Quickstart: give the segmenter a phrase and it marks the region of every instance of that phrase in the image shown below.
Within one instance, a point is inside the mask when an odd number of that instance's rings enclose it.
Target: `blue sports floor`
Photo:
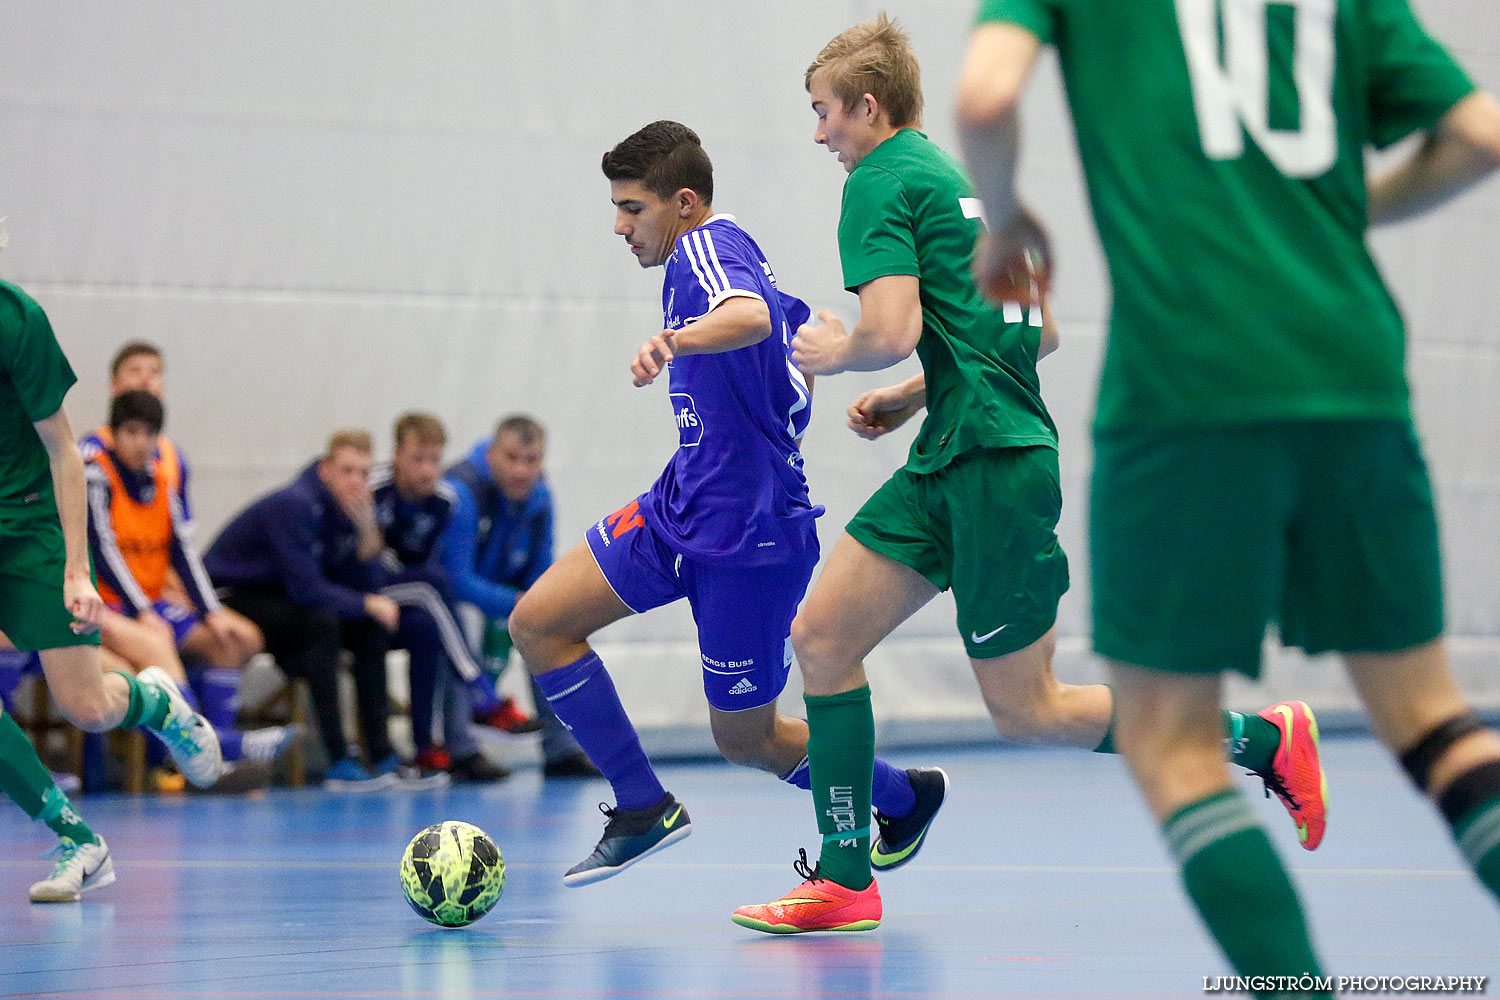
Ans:
[[[717,764],[664,765],[663,779],[691,811],[693,836],[614,879],[585,888],[563,888],[560,874],[590,850],[603,826],[594,804],[609,793],[603,782],[548,782],[527,771],[489,788],[336,797],[316,790],[276,791],[257,798],[90,798],[81,807],[111,845],[119,880],[75,905],[29,906],[25,888],[47,868],[35,855],[51,845],[50,832],[7,805],[0,826],[0,997],[17,998],[672,998],[894,998],[920,1000],[1203,997],[1204,978],[1230,974],[1178,891],[1177,880],[1118,760],[1073,751],[940,750],[896,755],[901,764],[941,763],[954,779],[951,796],[920,859],[881,880],[886,922],[872,933],[769,937],[739,928],[728,919],[735,905],[772,899],[795,886],[795,848],[815,841],[808,799],[764,775]],[[1371,741],[1355,737],[1325,740],[1324,755],[1332,788],[1330,832],[1318,853],[1303,853],[1280,806],[1244,779],[1298,883],[1330,974],[1374,976],[1500,974],[1500,907],[1468,874],[1441,824]],[[506,892],[494,912],[470,929],[441,931],[408,910],[395,878],[401,850],[417,828],[448,818],[475,822],[496,838],[509,862]]]

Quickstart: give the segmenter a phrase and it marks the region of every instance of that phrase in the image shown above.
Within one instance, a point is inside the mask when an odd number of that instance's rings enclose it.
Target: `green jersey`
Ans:
[[[56,413],[76,378],[55,337],[43,309],[27,294],[8,282],[0,281],[0,520],[40,513],[56,514],[48,453],[32,424]]]
[[[925,374],[928,413],[911,448],[906,468],[917,473],[934,472],[975,447],[1056,446],[1056,430],[1042,401],[1036,369],[1042,316],[1025,317],[1017,303],[996,311],[983,301],[969,273],[975,245],[982,224],[977,200],[962,166],[916,129],[904,129],[874,148],[848,176],[843,193],[839,237],[844,284],[853,293],[870,280],[894,274],[918,277],[924,325],[916,350]]]
[[[1403,324],[1364,242],[1367,214],[1363,151],[1433,126],[1474,85],[1398,0],[983,0],[979,19],[1017,23],[1058,49],[1094,214],[1111,272],[1113,309],[1098,403],[1097,428],[1239,423],[1272,419],[1409,418]]]

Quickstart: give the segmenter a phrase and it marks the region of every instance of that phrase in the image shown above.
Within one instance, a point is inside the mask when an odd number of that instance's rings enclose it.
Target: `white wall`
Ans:
[[[528,2],[355,0],[105,4],[0,2],[0,207],[13,237],[0,268],[46,306],[82,380],[68,404],[80,428],[103,416],[104,364],[119,342],[140,337],[162,344],[169,358],[169,430],[189,451],[205,537],[253,495],[286,479],[337,425],[365,425],[384,439],[394,415],[408,407],[432,408],[450,424],[456,454],[510,410],[531,410],[553,428],[550,462],[564,546],[650,481],[676,442],[663,391],[631,389],[625,367],[637,344],[657,327],[660,272],[639,271],[615,236],[599,154],[641,124],[666,116],[698,129],[717,167],[718,209],[735,213],[765,248],[785,288],[852,316],[853,297],[841,292],[834,236],[843,171],[813,143],[801,72],[829,36],[878,9],[877,3]],[[1381,234],[1376,243],[1410,321],[1418,402],[1443,510],[1452,623],[1469,683],[1500,702],[1492,670],[1500,634],[1495,542],[1500,524],[1500,363],[1495,316],[1500,315],[1500,187],[1493,182],[1429,219]],[[1053,227],[1061,265],[1057,302],[1066,346],[1043,366],[1044,389],[1062,432],[1067,507],[1062,531],[1076,580],[1063,608],[1061,673],[1089,677],[1083,502],[1089,457],[1086,431],[1108,294],[1053,62],[1046,61],[1028,99],[1024,189]],[[890,720],[978,718],[946,595],[919,614],[871,662],[880,714]],[[632,708],[648,727],[701,719],[690,616],[680,607],[616,626],[601,638]],[[862,499],[901,461],[909,436],[872,445],[842,429],[842,408],[873,376],[822,381],[807,455],[827,548]],[[951,148],[951,88],[974,3],[894,0],[885,6],[908,24],[925,67],[929,133]],[[1500,8],[1487,0],[1417,0],[1429,24],[1489,89],[1500,90]],[[1298,689],[1333,705],[1348,699],[1329,667],[1298,673],[1278,660],[1271,690]],[[681,685],[651,684],[663,670]]]

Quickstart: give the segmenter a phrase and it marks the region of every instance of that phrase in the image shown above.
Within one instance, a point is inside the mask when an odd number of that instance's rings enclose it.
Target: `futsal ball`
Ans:
[[[402,891],[413,909],[426,920],[443,927],[462,927],[477,921],[492,909],[501,895],[505,878],[505,863],[500,851],[492,839],[476,826],[458,821],[446,821],[428,827],[417,834],[407,846],[399,868]]]

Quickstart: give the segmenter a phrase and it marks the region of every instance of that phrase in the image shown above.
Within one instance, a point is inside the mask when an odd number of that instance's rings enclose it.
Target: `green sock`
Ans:
[[[1221,946],[1237,974],[1244,976],[1321,976],[1298,898],[1269,840],[1241,794],[1228,789],[1182,808],[1163,824],[1163,834],[1181,868],[1184,885],[1209,930]]]
[[[118,728],[132,728],[143,725],[153,731],[159,731],[164,724],[170,707],[168,695],[157,686],[143,684],[133,675],[125,671],[113,671],[126,680],[129,692],[129,704],[124,718]]]
[[[34,819],[41,819],[60,836],[67,836],[79,843],[93,843],[98,839],[72,807],[43,764],[31,742],[13,719],[0,708],[0,789]]]
[[[1496,795],[1465,813],[1453,825],[1453,834],[1461,849],[1484,885],[1500,898],[1500,795]]]
[[[828,696],[809,696],[805,698],[810,735],[807,748],[813,796],[820,832],[823,838],[818,866],[820,876],[857,891],[866,888],[872,881],[869,859],[871,811],[871,790],[874,762],[874,724],[868,684],[852,691]]]
[[[1257,773],[1268,771],[1281,742],[1281,732],[1275,725],[1257,715],[1249,716],[1225,710],[1221,713],[1226,736],[1227,760]],[[1113,738],[1114,724],[1114,711],[1112,706],[1110,726],[1094,753],[1118,754]]]
[[[1268,772],[1281,743],[1281,730],[1274,724],[1258,715],[1247,715],[1226,711],[1223,713],[1229,762],[1261,774]]]

